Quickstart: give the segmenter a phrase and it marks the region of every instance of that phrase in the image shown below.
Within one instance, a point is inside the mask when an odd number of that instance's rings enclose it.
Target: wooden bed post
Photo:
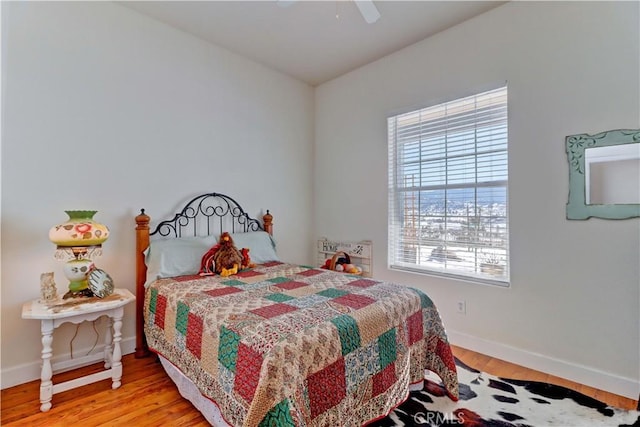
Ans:
[[[273,216],[269,213],[268,209],[267,212],[263,217],[263,227],[266,232],[271,235],[273,234],[273,226],[272,222]]]
[[[147,270],[144,257],[144,251],[149,247],[149,227],[150,217],[144,213],[144,209],[141,209],[141,213],[135,218],[137,226],[136,227],[136,339],[135,358],[140,358],[148,356],[149,352],[144,332],[144,286],[146,279],[146,274]]]

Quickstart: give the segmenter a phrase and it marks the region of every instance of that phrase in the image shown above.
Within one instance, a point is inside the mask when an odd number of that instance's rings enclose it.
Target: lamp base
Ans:
[[[63,299],[74,297],[92,296],[92,293],[88,286],[88,274],[94,266],[93,261],[85,258],[81,258],[68,261],[64,266],[63,270],[65,275],[69,281],[69,286],[68,284],[69,291],[64,295]]]

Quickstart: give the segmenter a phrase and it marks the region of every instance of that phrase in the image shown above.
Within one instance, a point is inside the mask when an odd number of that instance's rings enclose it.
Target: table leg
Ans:
[[[121,337],[121,330],[123,314],[123,308],[121,307],[115,310],[113,318],[113,343],[112,366],[112,389],[116,389],[120,387],[122,374],[121,351],[120,345]]]
[[[109,316],[106,317],[107,325],[105,329],[105,337],[104,360],[104,368],[107,369],[111,368],[112,364],[113,346],[112,333],[113,323],[113,319]]]
[[[52,372],[51,360],[52,354],[52,350],[53,332],[54,328],[53,324],[53,320],[47,319],[41,321],[42,347],[42,363],[41,374],[40,397],[41,406],[40,409],[43,412],[50,410],[52,406],[51,402],[53,393]]]

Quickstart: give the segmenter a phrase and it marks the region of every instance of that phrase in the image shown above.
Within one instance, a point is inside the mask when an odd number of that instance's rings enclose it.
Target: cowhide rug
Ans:
[[[378,427],[423,426],[507,427],[530,427],[553,426],[563,427],[628,426],[640,427],[640,412],[617,409],[582,394],[566,388],[546,383],[499,378],[473,369],[456,360],[459,381],[460,401],[454,402],[447,396],[438,377],[432,374],[426,378],[424,390],[411,392],[410,397],[388,416],[368,425]]]

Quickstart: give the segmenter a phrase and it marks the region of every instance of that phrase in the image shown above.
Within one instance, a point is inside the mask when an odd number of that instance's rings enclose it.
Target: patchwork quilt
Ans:
[[[419,290],[381,281],[309,267],[273,262],[225,278],[218,276],[186,276],[154,281],[147,290],[145,297],[145,332],[149,347],[169,360],[195,383],[202,393],[216,403],[227,422],[237,426],[359,426],[385,415],[407,398],[409,385],[423,381],[425,368],[441,377],[450,398],[458,400],[456,367],[439,314],[429,297]]]

